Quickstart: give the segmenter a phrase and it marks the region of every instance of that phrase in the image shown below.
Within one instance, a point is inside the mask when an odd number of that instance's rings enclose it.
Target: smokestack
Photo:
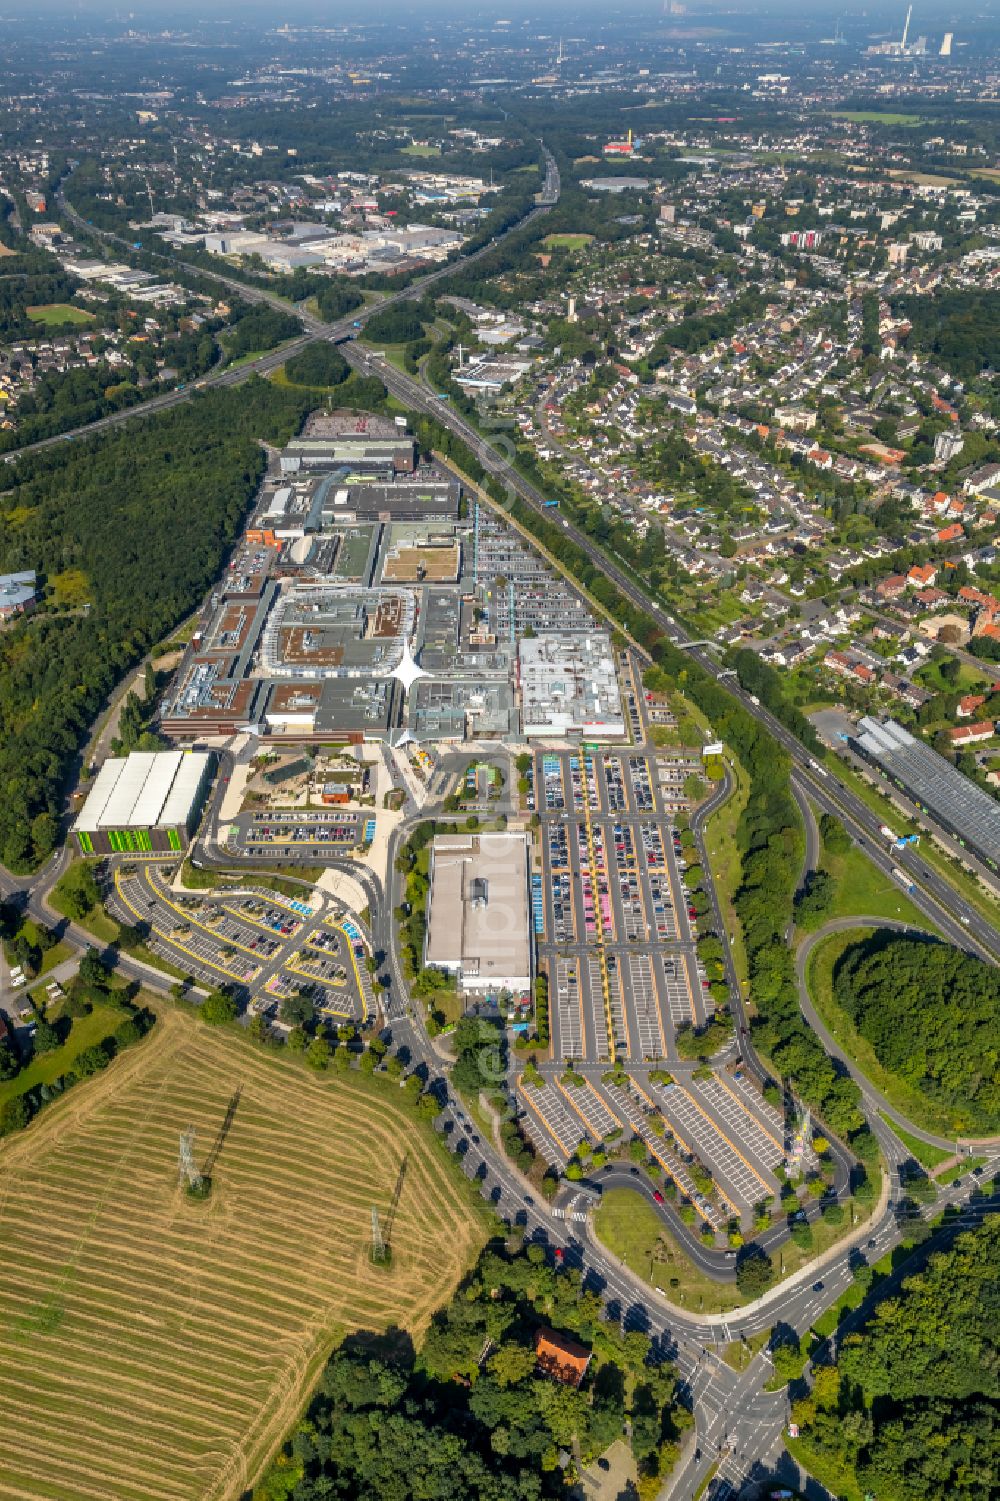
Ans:
[[[907,44],[908,32],[912,14],[912,4],[908,7],[902,40],[902,48],[905,48]]]

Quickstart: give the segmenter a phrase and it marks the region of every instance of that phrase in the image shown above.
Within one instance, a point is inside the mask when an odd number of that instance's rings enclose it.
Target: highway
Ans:
[[[887,849],[879,830],[881,819],[838,776],[835,766],[821,766],[801,742],[766,708],[740,687],[734,676],[721,671],[718,662],[707,649],[691,645],[691,637],[658,602],[565,515],[559,515],[559,524],[595,567],[599,568],[629,602],[649,615],[675,645],[688,649],[688,654],[770,732],[792,760],[796,781],[823,809],[836,813],[869,855],[873,849]],[[350,363],[366,373],[377,373],[392,394],[411,408],[426,413],[467,443],[485,470],[505,486],[512,499],[518,497],[552,524],[553,512],[546,510],[545,497],[453,406],[434,397],[418,381],[385,362],[374,362],[363,347],[352,343],[343,350]],[[992,961],[1000,956],[1000,933],[942,877],[924,863],[911,846],[899,851],[892,847],[892,864],[904,871],[935,913],[934,923],[961,947]]]
[[[478,1180],[503,1217],[523,1225],[528,1238],[564,1252],[567,1263],[580,1269],[585,1285],[601,1292],[612,1315],[652,1336],[659,1354],[676,1361],[697,1420],[694,1439],[663,1492],[662,1501],[689,1501],[717,1464],[721,1467],[705,1493],[715,1501],[737,1494],[745,1483],[793,1472],[781,1458],[781,1436],[787,1420],[787,1395],[762,1391],[772,1369],[765,1353],[758,1354],[741,1375],[721,1361],[717,1348],[782,1322],[803,1333],[849,1284],[858,1254],[871,1261],[887,1254],[902,1238],[895,1206],[903,1193],[897,1171],[906,1151],[872,1108],[870,1118],[889,1165],[886,1187],[872,1219],[823,1258],[747,1307],[726,1316],[693,1313],[673,1307],[612,1257],[593,1235],[588,1221],[563,1220],[525,1191],[524,1180],[468,1118],[460,1102],[449,1098],[439,1123],[455,1146],[461,1140],[464,1170]],[[1000,953],[1000,934],[910,851],[887,851],[878,833],[878,817],[828,769],[819,770],[804,747],[727,675],[720,682],[766,729],[792,758],[795,794],[837,814],[876,864],[904,868],[917,887],[911,898],[946,936],[987,958]],[[351,861],[344,865],[369,891],[372,941],[389,984],[384,1001],[394,1047],[407,1047],[414,1062],[425,1062],[433,1078],[444,1082],[441,1058],[411,1005],[396,955],[392,911],[399,892],[394,860],[407,825],[395,830],[388,854],[389,890]],[[386,362],[373,367],[367,352],[351,341],[343,349],[353,367],[379,377],[407,407],[426,412],[469,444],[486,470],[541,514],[545,500],[449,403],[442,403]],[[349,339],[354,324],[392,302],[415,295],[475,257],[442,268],[402,292],[336,323],[314,325],[299,341],[236,370],[222,370],[203,384],[233,384],[275,367],[312,338]],[[689,640],[664,609],[564,516],[565,533],[632,603],[647,612],[678,646]],[[64,848],[33,879],[21,881],[0,872],[0,894],[22,893],[31,914],[52,923],[46,897],[69,857]],[[177,392],[80,430],[89,433],[189,399],[191,391]],[[979,1183],[968,1177],[940,1193],[937,1205],[967,1206]],[[120,970],[156,984],[147,967],[121,956]],[[81,928],[69,923],[64,935],[81,949],[91,941]],[[701,648],[690,655],[716,678],[719,665]],[[806,817],[807,864],[815,863],[818,849]],[[749,1066],[761,1067],[747,1041],[743,1050]],[[1000,1165],[996,1156],[986,1166],[983,1183]],[[709,806],[698,820],[699,848]],[[221,793],[217,790],[212,807],[217,814]],[[740,990],[727,972],[734,997]],[[212,859],[210,822],[207,853]]]
[[[298,317],[305,331],[303,335],[242,364],[213,371],[191,384],[151,398],[143,403],[66,432],[3,454],[6,462],[82,436],[88,436],[173,407],[192,398],[198,391],[241,384],[254,375],[267,376],[317,338],[337,342],[351,338],[377,313],[403,301],[419,299],[430,287],[488,255],[505,236],[528,225],[557,203],[561,192],[558,168],[549,150],[541,143],[546,172],[544,184],[535,207],[517,223],[473,253],[445,263],[401,289],[385,295],[332,322],[323,322],[302,306],[295,306],[273,293],[220,273],[155,252],[147,252],[175,271],[182,268],[214,281],[252,302],[262,302],[286,314]],[[128,250],[134,248],[129,240],[88,224],[67,199],[61,186],[55,197],[61,214],[82,232]]]

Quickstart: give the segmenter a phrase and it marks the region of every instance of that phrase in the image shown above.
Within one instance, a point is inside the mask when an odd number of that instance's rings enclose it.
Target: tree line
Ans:
[[[214,581],[261,477],[265,460],[259,438],[282,444],[298,429],[310,403],[305,396],[253,379],[239,390],[215,390],[151,419],[27,456],[13,470],[14,485],[0,499],[0,572],[36,569],[44,592],[41,610],[0,633],[0,862],[23,871],[47,857],[56,844],[64,791],[75,756],[108,693],[145,652],[191,612]],[[60,584],[69,580],[85,602],[63,603]]]

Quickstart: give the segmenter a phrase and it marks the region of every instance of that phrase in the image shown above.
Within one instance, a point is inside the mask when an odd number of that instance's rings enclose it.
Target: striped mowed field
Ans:
[[[298,1062],[263,1053],[231,1031],[215,1031],[193,1016],[167,1010],[148,1039],[48,1109],[34,1126],[0,1146],[0,1497],[26,1501],[235,1501],[257,1478],[296,1417],[333,1344],[345,1331],[398,1325],[419,1336],[485,1241],[484,1220],[460,1190],[440,1148],[386,1080],[313,1074]],[[243,1091],[205,1202],[192,1201],[178,1186],[178,1134],[193,1123],[197,1130],[196,1160],[206,1158],[237,1087]],[[404,1153],[408,1165],[392,1237],[392,1267],[375,1269],[370,1262],[371,1206],[386,1216]]]

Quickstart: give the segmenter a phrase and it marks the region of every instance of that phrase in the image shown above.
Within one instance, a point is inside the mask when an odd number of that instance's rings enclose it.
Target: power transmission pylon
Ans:
[[[391,1247],[392,1233],[397,1210],[403,1186],[407,1165],[407,1158],[404,1154],[400,1167],[393,1195],[385,1224],[384,1241],[387,1248]]]
[[[386,1249],[381,1230],[377,1208],[373,1205],[371,1211],[372,1249],[372,1261],[378,1264],[386,1261]]]
[[[194,1147],[196,1136],[196,1128],[192,1125],[180,1133],[179,1144],[178,1175],[179,1186],[185,1186],[193,1193],[197,1193],[202,1189],[203,1183],[202,1175],[196,1165],[194,1157]]]

